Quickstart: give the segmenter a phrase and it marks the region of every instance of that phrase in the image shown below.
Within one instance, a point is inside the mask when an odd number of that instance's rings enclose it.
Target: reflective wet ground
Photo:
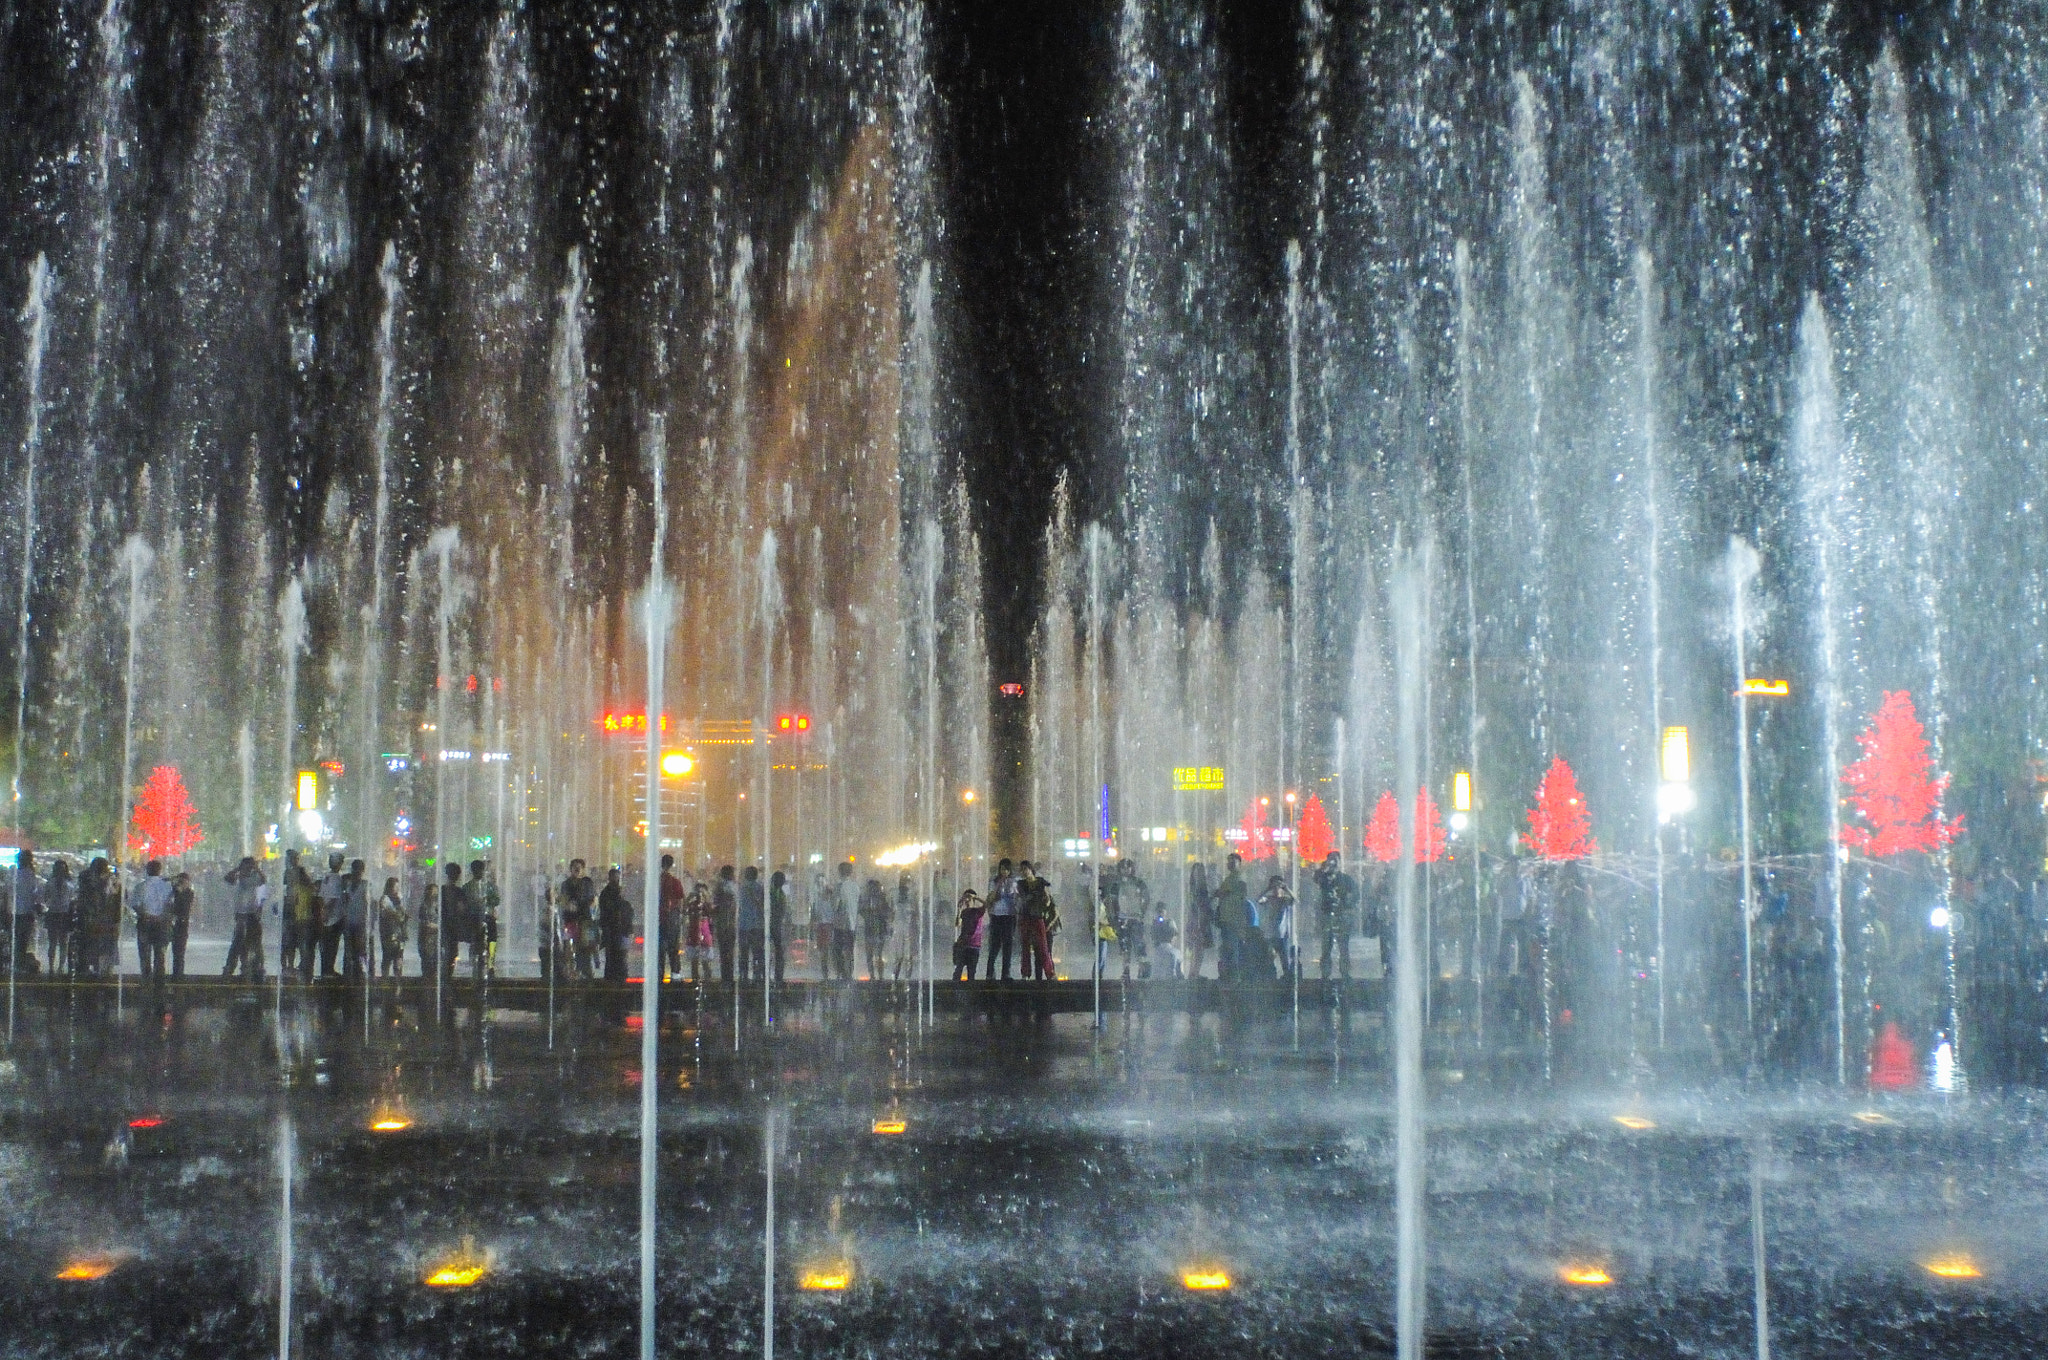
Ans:
[[[661,1032],[660,1334],[662,1354],[759,1353],[764,1265],[763,1115],[776,1109],[776,1348],[779,1355],[1338,1356],[1389,1351],[1394,1285],[1391,1113],[1375,1015],[1303,1018],[1299,1051],[1291,1020],[1115,1014],[1098,1036],[1086,1015],[939,1016],[928,1029],[886,992],[811,993],[767,1035],[749,1012],[737,1046],[719,995],[686,991]],[[318,988],[321,1000],[189,998],[162,1009],[129,992],[117,1020],[103,996],[23,1007],[16,1063],[0,1086],[1,1354],[253,1357],[278,1352],[281,1239],[289,1224],[294,1354],[321,1356],[630,1355],[637,1349],[639,1018],[609,999],[564,998],[550,1050],[544,1013],[458,1011],[444,1032],[411,1004],[363,1011]],[[1544,1089],[1511,1064],[1467,1071],[1441,1060],[1431,1076],[1429,1207],[1432,1354],[1563,1356],[1755,1355],[1752,1192],[1762,1186],[1771,1341],[1776,1355],[2036,1355],[2047,1314],[2048,1135],[2031,1099],[1849,1099],[1824,1091]],[[292,1144],[289,1220],[279,1153]]]

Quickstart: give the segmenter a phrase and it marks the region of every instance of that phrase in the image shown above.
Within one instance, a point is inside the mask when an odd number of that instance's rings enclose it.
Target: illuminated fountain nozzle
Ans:
[[[799,1287],[805,1291],[832,1292],[846,1290],[851,1284],[854,1272],[852,1263],[848,1261],[837,1261],[820,1264],[804,1271],[799,1278]]]
[[[1983,1270],[1967,1253],[1953,1252],[1937,1256],[1922,1262],[1923,1267],[1931,1274],[1944,1279],[1977,1279],[1983,1276]]]
[[[480,1250],[472,1237],[466,1235],[459,1249],[433,1266],[424,1278],[426,1286],[437,1288],[462,1288],[476,1285],[488,1274],[494,1263],[493,1254],[487,1250]]]
[[[1233,1283],[1232,1278],[1226,1270],[1216,1267],[1198,1267],[1184,1270],[1181,1275],[1181,1281],[1185,1289],[1195,1292],[1218,1292],[1231,1290]]]
[[[121,1268],[129,1258],[126,1253],[111,1252],[79,1257],[66,1261],[56,1273],[55,1278],[64,1281],[88,1282],[102,1280]]]
[[[1559,1268],[1559,1277],[1566,1284],[1582,1287],[1604,1287],[1613,1284],[1613,1278],[1603,1265],[1594,1264],[1572,1263]]]

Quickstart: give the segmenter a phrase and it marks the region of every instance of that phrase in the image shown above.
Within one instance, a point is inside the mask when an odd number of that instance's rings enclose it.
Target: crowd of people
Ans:
[[[232,910],[232,935],[220,977],[265,978],[265,937],[275,932],[276,967],[299,980],[468,974],[478,980],[495,972],[505,903],[486,860],[435,866],[416,861],[378,883],[361,859],[292,849],[270,865],[248,855],[217,876]],[[791,871],[705,864],[692,874],[662,856],[655,955],[667,980],[782,983],[794,957],[822,980],[903,979],[917,971],[920,875],[863,876],[850,858],[814,875],[800,903]],[[1133,860],[1072,864],[1068,890],[1094,922],[1095,969],[1129,978],[1200,976],[1211,961],[1223,981],[1285,977],[1307,948],[1320,943],[1321,975],[1351,977],[1351,944],[1361,925],[1391,959],[1387,886],[1381,873],[1361,885],[1333,856],[1313,874],[1315,909],[1304,941],[1293,938],[1295,901],[1284,876],[1272,873],[1256,891],[1239,855],[1230,855],[1219,872],[1193,861],[1180,904],[1156,898]],[[41,874],[33,851],[22,850],[9,883],[15,971],[92,978],[113,974],[121,929],[132,927],[144,979],[183,978],[194,916],[195,879],[153,860],[123,872],[99,856],[78,872],[62,857]],[[642,890],[618,865],[594,875],[586,859],[533,875],[531,907],[539,970],[560,980],[626,980]],[[1050,881],[1029,861],[1002,859],[982,892],[967,888],[953,905],[951,974],[959,981],[1055,978],[1054,946],[1065,924]]]

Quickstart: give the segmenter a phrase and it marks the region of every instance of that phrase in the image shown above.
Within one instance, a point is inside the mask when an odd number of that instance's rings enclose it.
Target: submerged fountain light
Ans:
[[[1965,1253],[1951,1252],[1921,1262],[1924,1269],[1931,1274],[1944,1279],[1981,1279],[1984,1273],[1972,1257]]]
[[[1632,1115],[1615,1115],[1613,1121],[1625,1128],[1636,1131],[1642,1131],[1656,1128],[1654,1122],[1643,1117]]]
[[[165,1121],[162,1117],[154,1115],[146,1115],[131,1120],[128,1125],[129,1129],[138,1130],[153,1129],[162,1126]]]
[[[388,1133],[405,1131],[413,1126],[413,1120],[404,1110],[394,1107],[380,1107],[373,1115],[369,1127],[373,1132]]]
[[[845,1290],[851,1285],[853,1268],[850,1262],[841,1261],[821,1265],[804,1271],[799,1280],[799,1286],[802,1290],[828,1292]]]
[[[1887,1116],[1875,1111],[1866,1110],[1854,1112],[1852,1117],[1860,1122],[1870,1125],[1883,1125],[1892,1124],[1897,1122]]]
[[[900,1116],[892,1115],[873,1120],[872,1133],[879,1135],[899,1135],[907,1132],[907,1120]]]
[[[1559,1277],[1566,1284],[1581,1287],[1605,1287],[1614,1283],[1613,1276],[1600,1264],[1569,1263],[1560,1268]]]
[[[456,1251],[433,1266],[424,1278],[426,1286],[437,1288],[460,1288],[474,1286],[488,1274],[494,1262],[492,1253],[487,1250],[479,1250],[471,1236],[465,1235],[461,1246]]]
[[[127,1253],[117,1252],[108,1252],[79,1257],[67,1261],[56,1273],[55,1278],[62,1281],[92,1282],[106,1278],[124,1265],[129,1258]]]
[[[1182,1270],[1181,1279],[1184,1288],[1192,1292],[1219,1292],[1231,1290],[1233,1284],[1232,1278],[1225,1269],[1214,1267],[1199,1267]]]

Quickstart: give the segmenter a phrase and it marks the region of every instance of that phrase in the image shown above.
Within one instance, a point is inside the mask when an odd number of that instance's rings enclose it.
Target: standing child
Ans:
[[[956,935],[952,951],[953,981],[970,981],[974,979],[986,928],[986,903],[970,888],[960,895],[956,917]]]

